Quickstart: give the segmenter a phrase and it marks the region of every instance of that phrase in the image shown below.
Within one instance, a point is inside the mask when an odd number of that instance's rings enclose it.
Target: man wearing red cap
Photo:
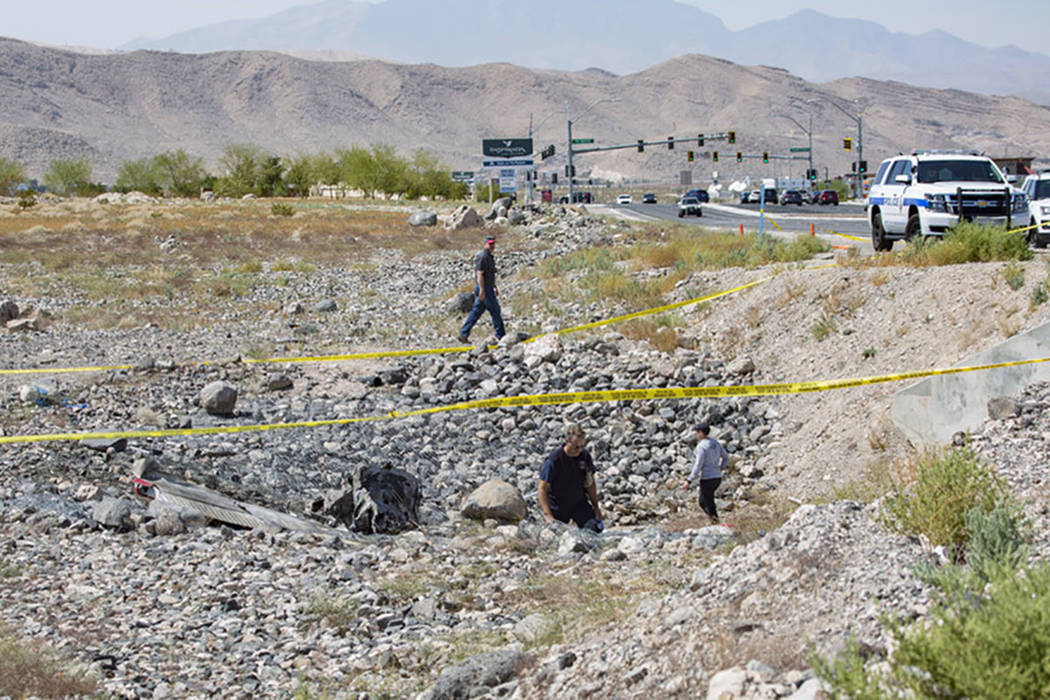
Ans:
[[[495,282],[496,268],[493,253],[497,239],[493,236],[487,236],[484,241],[484,246],[475,259],[475,269],[474,304],[459,333],[458,340],[464,343],[468,342],[469,333],[484,311],[488,310],[492,320],[497,339],[505,336],[505,331]]]

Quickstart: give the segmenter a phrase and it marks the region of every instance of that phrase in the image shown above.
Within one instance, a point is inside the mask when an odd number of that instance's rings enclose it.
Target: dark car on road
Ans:
[[[787,190],[781,194],[780,201],[780,205],[794,204],[801,206],[803,203],[803,198],[802,193],[796,190]]]
[[[583,191],[585,192],[573,192],[573,199],[574,203],[592,203],[592,194],[589,192]],[[564,204],[568,203],[568,195],[564,195],[559,198],[559,203]]]
[[[839,203],[839,197],[837,191],[833,190],[822,190],[815,196],[814,200],[817,204],[824,205],[833,205],[837,206]]]
[[[701,203],[707,203],[710,201],[709,194],[706,190],[702,189],[692,189],[685,193],[682,197],[694,197],[698,199]]]
[[[653,204],[657,203],[657,196],[653,193],[645,193],[642,197],[642,204]]]

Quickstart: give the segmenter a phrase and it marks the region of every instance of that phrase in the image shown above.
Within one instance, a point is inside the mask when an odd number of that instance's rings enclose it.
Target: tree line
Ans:
[[[250,194],[261,197],[307,196],[313,185],[344,185],[373,197],[380,192],[416,199],[423,196],[462,200],[467,194],[467,185],[453,181],[437,158],[423,149],[418,149],[409,157],[399,156],[391,146],[337,148],[333,151],[282,157],[252,144],[235,144],[227,147],[218,160],[218,173],[209,173],[200,157],[193,156],[180,149],[122,163],[112,190],[122,192],[139,191],[153,196],[195,197],[203,190],[212,190],[216,195],[237,198]],[[45,188],[62,196],[91,196],[111,189],[104,184],[92,182],[92,167],[88,159],[60,159],[52,161],[41,181]],[[27,184],[25,167],[15,161],[0,156],[0,195],[13,196]]]

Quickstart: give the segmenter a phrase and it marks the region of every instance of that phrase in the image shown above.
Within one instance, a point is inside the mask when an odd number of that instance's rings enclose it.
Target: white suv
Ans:
[[[1043,248],[1050,242],[1050,171],[1044,171],[1037,174],[1028,176],[1025,180],[1023,190],[1029,199],[1029,220],[1028,225],[1031,227],[1027,233],[1028,242],[1036,247]]]
[[[1027,199],[1024,193],[1008,184],[1005,177],[991,159],[976,153],[952,151],[919,151],[909,155],[900,155],[887,159],[881,163],[870,188],[867,210],[873,246],[877,252],[890,250],[895,240],[910,239],[916,236],[941,236],[952,226],[963,220],[987,224],[1007,226],[1026,219],[1028,215]]]

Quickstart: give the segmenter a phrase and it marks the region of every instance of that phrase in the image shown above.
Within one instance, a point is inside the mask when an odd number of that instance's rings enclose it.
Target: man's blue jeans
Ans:
[[[505,335],[505,331],[499,302],[493,287],[485,287],[485,299],[479,298],[479,290],[476,284],[474,290],[474,304],[466,319],[460,331],[461,336],[468,337],[471,330],[484,311],[488,310],[491,317],[497,338],[501,338]]]

